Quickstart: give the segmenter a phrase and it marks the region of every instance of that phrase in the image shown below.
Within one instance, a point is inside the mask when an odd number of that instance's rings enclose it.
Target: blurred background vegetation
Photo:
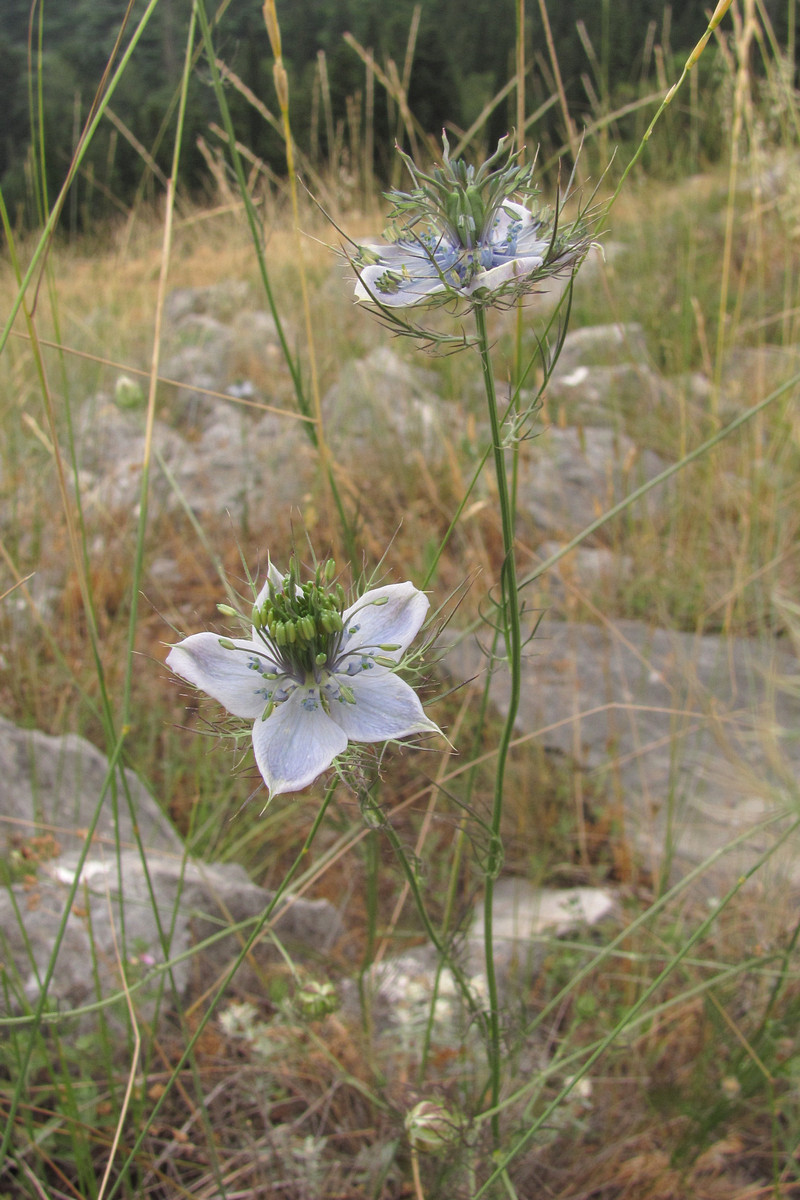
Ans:
[[[514,60],[517,16],[515,0],[383,0],[304,0],[280,7],[283,52],[291,83],[293,137],[310,162],[358,177],[367,158],[379,184],[389,183],[395,139],[409,141],[389,88],[375,85],[375,74],[366,64],[370,55],[389,81],[408,79],[408,108],[421,135],[438,135],[444,126],[457,135],[493,105],[480,135],[489,146],[515,125]],[[125,44],[145,9],[145,0],[53,0],[45,5],[23,0],[4,0],[0,32],[0,109],[0,186],[16,228],[33,227],[61,186],[82,129],[103,85],[106,64]],[[675,78],[705,23],[703,0],[680,0],[665,8],[661,0],[580,0],[551,5],[546,18],[558,66],[558,80],[541,6],[529,0],[525,17],[528,113],[538,112],[533,139],[547,160],[570,151],[558,91],[567,101],[574,131],[604,115],[618,148],[637,143],[645,127],[641,99]],[[129,209],[136,199],[155,199],[169,169],[183,51],[191,6],[186,0],[161,0],[147,25],[136,54],[136,69],[126,71],[86,156],[61,224],[74,234]],[[272,58],[259,3],[223,2],[215,12],[217,50],[228,71],[229,102],[237,133],[255,159],[279,175],[285,172],[284,143],[268,116],[275,112]],[[206,62],[197,60],[188,97],[180,187],[201,202],[209,186],[209,131],[218,111]],[[791,10],[782,0],[763,0],[761,7],[778,41],[795,57]],[[725,137],[713,121],[698,122],[697,165],[712,163],[722,151]],[[691,121],[691,107],[715,70],[715,55],[701,58],[693,91],[683,96],[672,121]],[[670,171],[669,141],[660,141],[658,170]],[[247,98],[246,88],[269,110],[266,117]],[[33,145],[38,144],[39,170],[33,171]],[[756,45],[752,70],[760,72]],[[47,196],[41,195],[41,175],[46,179]]]

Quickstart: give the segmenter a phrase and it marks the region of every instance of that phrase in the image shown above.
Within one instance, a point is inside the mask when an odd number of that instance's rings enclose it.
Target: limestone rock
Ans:
[[[616,914],[616,901],[613,893],[606,889],[593,887],[553,888],[538,887],[523,878],[507,877],[496,882],[493,898],[493,936],[495,965],[505,979],[529,977],[538,965],[544,944],[552,937],[562,937],[595,925]],[[470,971],[482,971],[484,955],[484,925],[482,912],[476,912],[467,936],[467,957]]]
[[[131,770],[113,774],[108,787],[109,759],[88,741],[74,733],[54,737],[35,730],[23,729],[0,717],[0,836],[8,847],[13,837],[24,839],[43,834],[52,835],[61,854],[82,849],[87,830],[100,807],[93,842],[110,853],[118,840],[123,847],[135,847],[134,820],[143,845],[150,850],[181,855],[182,841],[148,791]],[[111,794],[116,793],[116,815]]]
[[[622,620],[603,626],[543,621],[525,659],[521,702],[516,725],[520,734],[533,734],[544,749],[567,757],[620,807],[626,834],[651,874],[675,882],[711,859],[701,873],[704,890],[718,895],[749,870],[782,836],[800,768],[800,749],[796,736],[800,715],[795,656],[767,641],[653,630],[641,622]],[[765,896],[774,880],[800,887],[800,862],[796,838],[774,854],[755,877],[750,889]],[[474,640],[463,640],[446,651],[441,665],[457,680],[466,681],[486,672],[486,660]],[[500,666],[494,671],[490,695],[501,712],[508,704],[508,675]]]
[[[569,538],[579,532],[615,503],[662,471],[666,464],[652,451],[639,449],[631,439],[610,429],[589,427],[583,429],[551,427],[524,443],[520,457],[518,491],[518,520],[525,537],[540,531]],[[666,492],[661,486],[638,503],[652,511],[663,504]]]
[[[56,737],[18,728],[0,718],[0,833],[3,857],[11,870],[26,877],[0,890],[0,957],[6,985],[0,989],[0,1006],[20,1011],[37,1002],[66,914],[66,922],[48,990],[49,1002],[63,1011],[115,996],[114,1010],[120,1020],[126,1005],[119,993],[123,973],[134,986],[135,1006],[146,1019],[185,996],[194,970],[199,970],[206,984],[223,977],[235,958],[252,922],[263,914],[273,895],[252,882],[238,864],[207,864],[187,858],[182,842],[147,789],[130,771],[114,775],[104,754],[74,733]],[[331,903],[286,897],[237,979],[238,986],[264,988],[259,972],[284,962],[273,940],[276,936],[296,959],[328,952],[341,933],[341,918]],[[87,828],[99,810],[99,820],[82,864]],[[108,776],[112,776],[117,797],[115,816]],[[90,1028],[93,1017],[87,1012],[81,1024]],[[143,851],[136,844],[134,823],[140,835]]]
[[[606,366],[626,362],[648,365],[650,358],[642,326],[637,323],[612,323],[607,325],[591,326],[571,330],[567,333],[554,376],[560,376],[572,373],[579,366]]]
[[[402,446],[408,453],[421,449],[428,456],[434,456],[445,440],[441,403],[436,394],[437,381],[434,373],[408,363],[388,347],[380,347],[363,359],[346,364],[338,381],[325,396],[323,406],[331,441],[341,448],[356,446],[365,439],[371,445],[382,437]]]

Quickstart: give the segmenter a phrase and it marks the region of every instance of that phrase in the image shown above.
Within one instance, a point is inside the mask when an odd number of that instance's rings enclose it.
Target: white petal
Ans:
[[[282,592],[284,576],[272,562],[270,558],[268,561],[268,568],[267,577],[257,597],[255,604],[260,608],[269,598],[270,584],[276,592]],[[299,595],[301,589],[298,587],[296,590]]]
[[[355,695],[355,704],[341,700],[331,700],[330,705],[331,718],[339,725],[350,740],[361,742],[381,742],[423,732],[440,732],[437,725],[426,717],[416,693],[410,686],[390,671],[374,666],[371,670],[363,672],[356,677],[343,679]]]
[[[521,258],[544,257],[550,244],[550,239],[538,236],[543,228],[541,220],[537,218],[524,206],[513,202],[505,202],[497,214],[488,239],[489,245],[494,253],[496,260],[502,260],[504,256]],[[508,255],[508,235],[514,226],[514,255]]]
[[[304,789],[330,766],[334,758],[346,749],[347,737],[343,729],[326,714],[321,704],[318,688],[302,686],[296,688],[287,700],[277,705],[266,720],[257,719],[253,728],[253,741],[256,763],[272,796]]]
[[[177,674],[215,699],[235,716],[252,719],[261,715],[277,682],[264,679],[259,669],[280,673],[280,668],[270,661],[260,644],[243,639],[231,639],[236,649],[222,646],[217,634],[204,632],[189,637],[172,648],[166,660],[168,666]]]
[[[506,241],[510,227],[521,223],[522,231],[533,222],[532,214],[523,205],[506,200],[497,211],[490,231],[489,240],[491,244],[499,244]]]
[[[380,282],[387,269],[386,265],[378,264],[365,267],[361,271],[355,289],[356,300],[376,302],[387,307],[408,307],[424,302],[428,297],[446,290],[439,273],[429,260],[422,261],[418,260],[413,265],[413,273],[398,278],[396,290],[388,290],[386,283],[382,287]]]
[[[356,653],[362,646],[366,652],[376,652],[379,645],[392,644],[400,646],[396,652],[378,651],[397,661],[418,632],[430,607],[427,597],[409,582],[387,585],[367,592],[343,614],[344,632],[336,666],[346,655]],[[386,601],[378,605],[374,601]]]
[[[543,265],[543,257],[537,256],[513,258],[507,262],[478,273],[469,285],[463,289],[465,295],[471,295],[476,292],[484,290],[491,292],[496,291],[515,281],[520,281],[531,275]]]

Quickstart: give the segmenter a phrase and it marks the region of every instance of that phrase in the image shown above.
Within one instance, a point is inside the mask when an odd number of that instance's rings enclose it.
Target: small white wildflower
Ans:
[[[172,647],[166,661],[174,672],[218,701],[234,716],[253,721],[252,738],[257,766],[272,796],[309,787],[345,750],[349,742],[372,743],[398,739],[419,733],[440,732],[437,725],[426,717],[415,691],[394,672],[407,648],[420,629],[429,606],[428,599],[409,582],[371,589],[346,609],[342,585],[331,588],[333,561],[317,568],[316,578],[301,585],[294,560],[286,577],[270,564],[266,583],[255,601],[251,638],[225,638],[209,632],[194,634]]]
[[[583,215],[562,230],[558,211],[530,207],[528,202],[538,193],[532,182],[533,167],[521,167],[507,148],[508,138],[502,138],[494,154],[477,169],[460,159],[451,159],[446,135],[441,165],[424,174],[406,155],[402,155],[414,183],[413,191],[387,193],[393,203],[391,240],[387,244],[365,243],[357,246],[352,262],[358,276],[355,297],[389,310],[461,300],[473,307],[509,303],[540,286],[542,279],[576,269],[590,245],[589,223]]]

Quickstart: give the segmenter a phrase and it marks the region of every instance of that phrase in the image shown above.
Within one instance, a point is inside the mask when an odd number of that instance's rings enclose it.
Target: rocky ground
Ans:
[[[631,621],[580,623],[565,619],[568,590],[631,571],[630,559],[597,539],[577,549],[551,572],[538,597],[548,607],[527,657],[517,731],[566,763],[617,811],[634,854],[654,882],[675,883],[694,871],[698,888],[713,901],[753,867],[782,834],[799,768],[797,662],[789,648],[761,639],[695,636]],[[108,768],[101,754],[73,734],[54,739],[0,722],[0,821],[10,854],[19,842],[51,837],[32,879],[19,881],[0,898],[0,920],[15,967],[17,999],[35,1002],[68,896],[75,900],[49,993],[58,1004],[82,1005],[119,979],[113,936],[123,892],[128,930],[153,967],[224,925],[258,915],[269,897],[234,866],[216,867],[185,859],[182,844],[155,801],[129,772],[117,798],[122,852],[115,854],[106,803],[75,893],[75,865]],[[189,510],[203,523],[229,514],[236,526],[254,501],[272,512],[296,503],[313,478],[314,462],[300,421],[256,405],[282,404],[290,393],[271,316],[246,306],[246,289],[234,284],[174,292],[168,302],[163,374],[168,418],[156,421],[153,511]],[[702,402],[710,383],[702,377],[669,381],[655,371],[639,326],[608,325],[571,332],[547,393],[550,424],[523,445],[518,492],[518,532],[546,558],[634,487],[655,477],[668,463],[625,432],[625,411],[669,402],[680,387]],[[433,374],[385,346],[345,365],[322,402],[337,457],[358,456],[376,436],[415,446],[435,476],[447,432]],[[81,488],[86,515],[131,512],[138,505],[143,441],[141,389],[134,379],[88,402],[78,434]],[[537,936],[613,916],[614,894],[578,888],[556,896],[509,880],[497,895],[498,952],[509,960],[508,944],[533,946]],[[342,917],[329,903],[290,904],[277,927],[298,954],[323,952],[336,941]],[[475,638],[449,627],[443,668],[460,686],[478,686],[489,665]],[[757,361],[741,350],[723,383],[724,408],[733,413],[752,400],[743,382],[754,373],[779,377],[789,361]],[[788,899],[800,882],[796,842],[789,842],[750,885],[763,901],[776,884]],[[157,554],[149,565],[149,580],[165,591],[180,584],[180,564]],[[382,985],[390,995],[399,975],[427,979],[431,967],[419,955],[394,963]],[[235,948],[229,936],[207,951],[208,970],[223,971]],[[507,681],[501,665],[492,671],[490,696],[501,713],[507,702]],[[35,585],[44,612],[59,584],[45,564]],[[650,491],[644,504],[655,516],[670,502],[671,481]],[[86,974],[90,932],[101,965],[95,979]],[[186,961],[174,968],[172,982],[178,994],[188,985]]]

